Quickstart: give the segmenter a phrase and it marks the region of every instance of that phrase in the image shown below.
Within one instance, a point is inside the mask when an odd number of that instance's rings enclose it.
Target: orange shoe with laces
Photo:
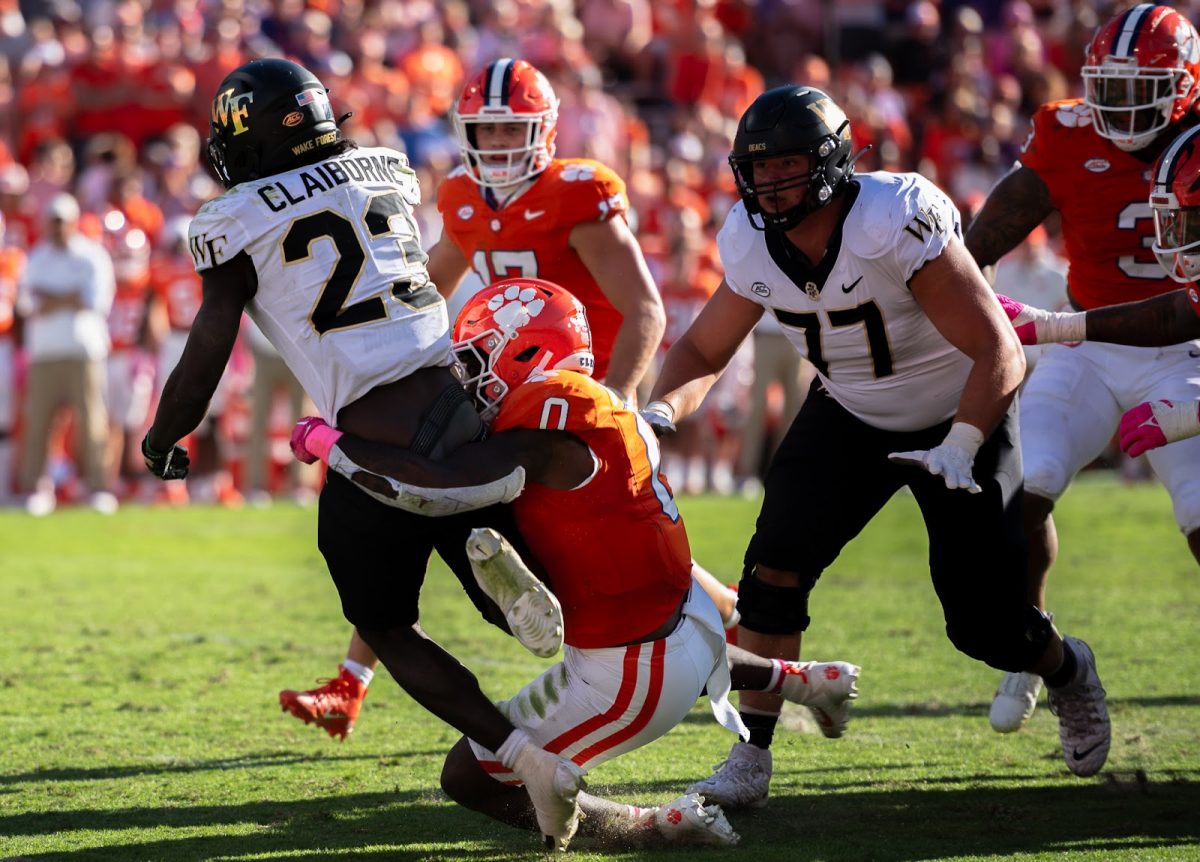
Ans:
[[[284,690],[278,695],[281,708],[307,724],[314,721],[332,737],[338,737],[343,741],[352,730],[368,689],[358,678],[339,665],[339,674],[336,678],[322,681],[319,687],[305,691]]]

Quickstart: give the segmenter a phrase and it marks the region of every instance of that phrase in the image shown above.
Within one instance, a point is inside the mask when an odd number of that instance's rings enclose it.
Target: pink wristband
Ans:
[[[323,462],[328,463],[329,452],[344,433],[328,425],[321,425],[310,432],[305,439],[304,444],[309,451]]]

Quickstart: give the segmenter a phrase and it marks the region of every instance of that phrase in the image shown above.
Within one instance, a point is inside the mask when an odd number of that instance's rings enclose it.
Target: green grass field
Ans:
[[[315,544],[315,511],[284,506],[265,511],[125,509],[114,518],[67,510],[41,520],[0,512],[0,859],[157,860],[223,859],[506,860],[541,856],[534,836],[505,829],[448,802],[436,786],[441,759],[457,735],[417,707],[382,673],[373,685],[357,730],[343,745],[279,712],[275,693],[333,673],[349,634]],[[1114,742],[1107,766],[1094,780],[1070,777],[1059,753],[1056,721],[1042,705],[1025,731],[1003,737],[990,731],[985,713],[999,674],[956,653],[944,636],[940,612],[926,574],[924,533],[912,499],[898,497],[828,571],[814,594],[805,656],[853,660],[865,668],[848,736],[832,741],[806,731],[801,711],[789,712],[776,738],[772,801],[767,809],[729,816],[743,838],[737,851],[663,851],[650,858],[789,860],[1047,859],[1200,860],[1200,577],[1158,486],[1127,487],[1091,476],[1069,492],[1057,512],[1062,552],[1051,582],[1050,603],[1062,628],[1091,642],[1109,693]],[[654,744],[593,771],[592,791],[633,803],[665,802],[722,759],[732,739],[699,704],[682,726]],[[478,620],[451,576],[438,566],[427,580],[422,620],[428,631],[476,671],[490,696],[507,697],[545,664]],[[696,558],[733,581],[758,505],[741,500],[683,499]],[[599,853],[576,841],[575,859],[645,858],[639,854]]]

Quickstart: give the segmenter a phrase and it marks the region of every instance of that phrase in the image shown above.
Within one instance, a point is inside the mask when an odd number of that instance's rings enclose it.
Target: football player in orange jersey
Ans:
[[[706,687],[717,719],[730,730],[744,731],[726,697],[731,681],[738,688],[772,690],[813,709],[827,736],[841,736],[860,669],[848,663],[785,662],[726,647],[721,622],[711,598],[692,582],[688,538],[670,489],[659,472],[657,440],[649,425],[613,391],[593,380],[588,321],[581,303],[562,287],[539,279],[516,278],[493,284],[473,297],[458,316],[454,349],[492,434],[437,461],[336,431],[318,418],[301,420],[293,437],[293,449],[303,461],[321,459],[348,478],[385,493],[390,476],[412,486],[452,488],[489,481],[516,468],[525,469],[526,487],[512,505],[517,524],[561,603],[566,656],[501,707],[534,742],[585,770],[656,739],[680,722]],[[620,845],[672,842],[733,844],[737,839],[719,809],[693,793],[657,808],[635,808],[579,793],[583,831]],[[528,798],[494,753],[464,737],[449,754],[442,773],[442,788],[459,803],[517,827],[535,828]],[[538,584],[494,533],[475,532],[468,546],[481,587],[508,613],[513,632],[530,630],[513,600],[521,588]]]
[[[15,307],[17,291],[24,265],[24,252],[18,247],[5,244],[6,226],[4,214],[0,211],[0,505],[8,504],[13,494],[13,477],[14,459],[11,434],[16,420],[16,372]]]
[[[1147,204],[1153,162],[1181,131],[1197,124],[1197,100],[1200,95],[1200,36],[1186,17],[1169,7],[1141,4],[1121,11],[1094,34],[1082,71],[1086,97],[1044,104],[1033,117],[1033,129],[1014,167],[993,189],[966,234],[966,244],[980,266],[991,266],[1055,210],[1060,214],[1068,264],[1068,295],[1076,311],[1094,309],[1163,294],[1174,286],[1149,252],[1154,236],[1152,208]],[[1122,412],[1154,396],[1190,401],[1200,396],[1200,340],[1158,351],[1093,343],[1050,346],[1043,355],[1021,394],[1020,424],[1024,466],[1024,524],[1029,547],[1028,598],[1044,610],[1046,576],[1057,555],[1058,539],[1051,511],[1075,474],[1103,450],[1117,430]],[[1194,555],[1200,560],[1200,439],[1149,453],[1150,464],[1173,498],[1175,517]],[[1008,733],[1021,727],[1035,709],[1042,684],[1037,675],[1009,673],[1001,680],[989,716],[995,730]]]
[[[444,297],[449,297],[472,268],[485,284],[508,277],[538,277],[569,285],[586,308],[594,333],[595,376],[635,405],[637,388],[664,334],[665,316],[661,299],[626,217],[628,204],[623,181],[607,167],[592,160],[554,158],[558,101],[547,79],[526,60],[495,60],[468,82],[452,115],[464,163],[438,187],[438,207],[443,217],[443,236],[430,250],[427,265],[430,279]],[[332,735],[343,739],[353,726],[378,661],[355,631],[337,678],[308,691],[280,691],[281,707],[307,723],[315,721]],[[699,565],[692,572],[718,604],[726,624],[736,623],[735,594]]]

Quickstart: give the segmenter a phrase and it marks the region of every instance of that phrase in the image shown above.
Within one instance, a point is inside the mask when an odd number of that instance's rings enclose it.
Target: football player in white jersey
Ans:
[[[745,557],[739,602],[739,644],[763,656],[796,660],[808,618],[808,595],[821,574],[899,488],[908,485],[922,511],[929,535],[931,574],[952,643],[965,654],[1002,669],[1034,671],[1047,679],[1068,766],[1074,774],[1093,775],[1105,760],[1111,736],[1104,697],[1091,651],[1081,640],[1060,637],[1047,617],[1025,599],[1025,549],[1021,531],[1021,463],[1013,400],[1024,371],[1024,357],[999,304],[962,243],[959,212],[942,192],[918,174],[854,173],[849,122],[830,96],[811,87],[789,85],[763,93],[740,119],[730,160],[741,200],[731,211],[718,238],[726,278],[682,339],[673,344],[643,416],[668,432],[674,419],[692,413],[765,310],[775,316],[796,348],[816,366],[819,378],[775,456],[766,479],[763,505]],[[769,747],[781,704],[777,696],[743,692],[740,708],[752,740],[737,743],[717,774],[688,788],[725,807],[766,804],[771,768]]]
[[[228,191],[201,208],[189,227],[192,256],[203,279],[203,299],[182,357],[166,383],[156,417],[141,446],[149,470],[162,479],[182,478],[188,472],[187,452],[176,444],[200,422],[232,349],[243,311],[250,313],[325,416],[366,439],[410,447],[435,457],[481,434],[483,423],[451,370],[450,334],[444,302],[428,280],[413,211],[421,190],[404,154],[387,148],[360,148],[340,134],[325,88],[310,71],[282,59],[262,59],[238,67],[220,84],[213,102],[207,158]],[[465,543],[472,527],[495,525],[512,541],[519,540],[504,508],[433,520],[377,501],[351,480],[330,472],[320,497],[318,541],[346,614],[408,695],[460,731],[492,749],[524,780],[536,808],[539,827],[560,848],[571,838],[578,818],[576,797],[582,781],[574,765],[531,744],[484,696],[474,676],[422,632],[418,622],[419,592],[431,550],[438,549],[482,610],[487,609],[467,561]],[[520,490],[516,477],[502,497]]]

